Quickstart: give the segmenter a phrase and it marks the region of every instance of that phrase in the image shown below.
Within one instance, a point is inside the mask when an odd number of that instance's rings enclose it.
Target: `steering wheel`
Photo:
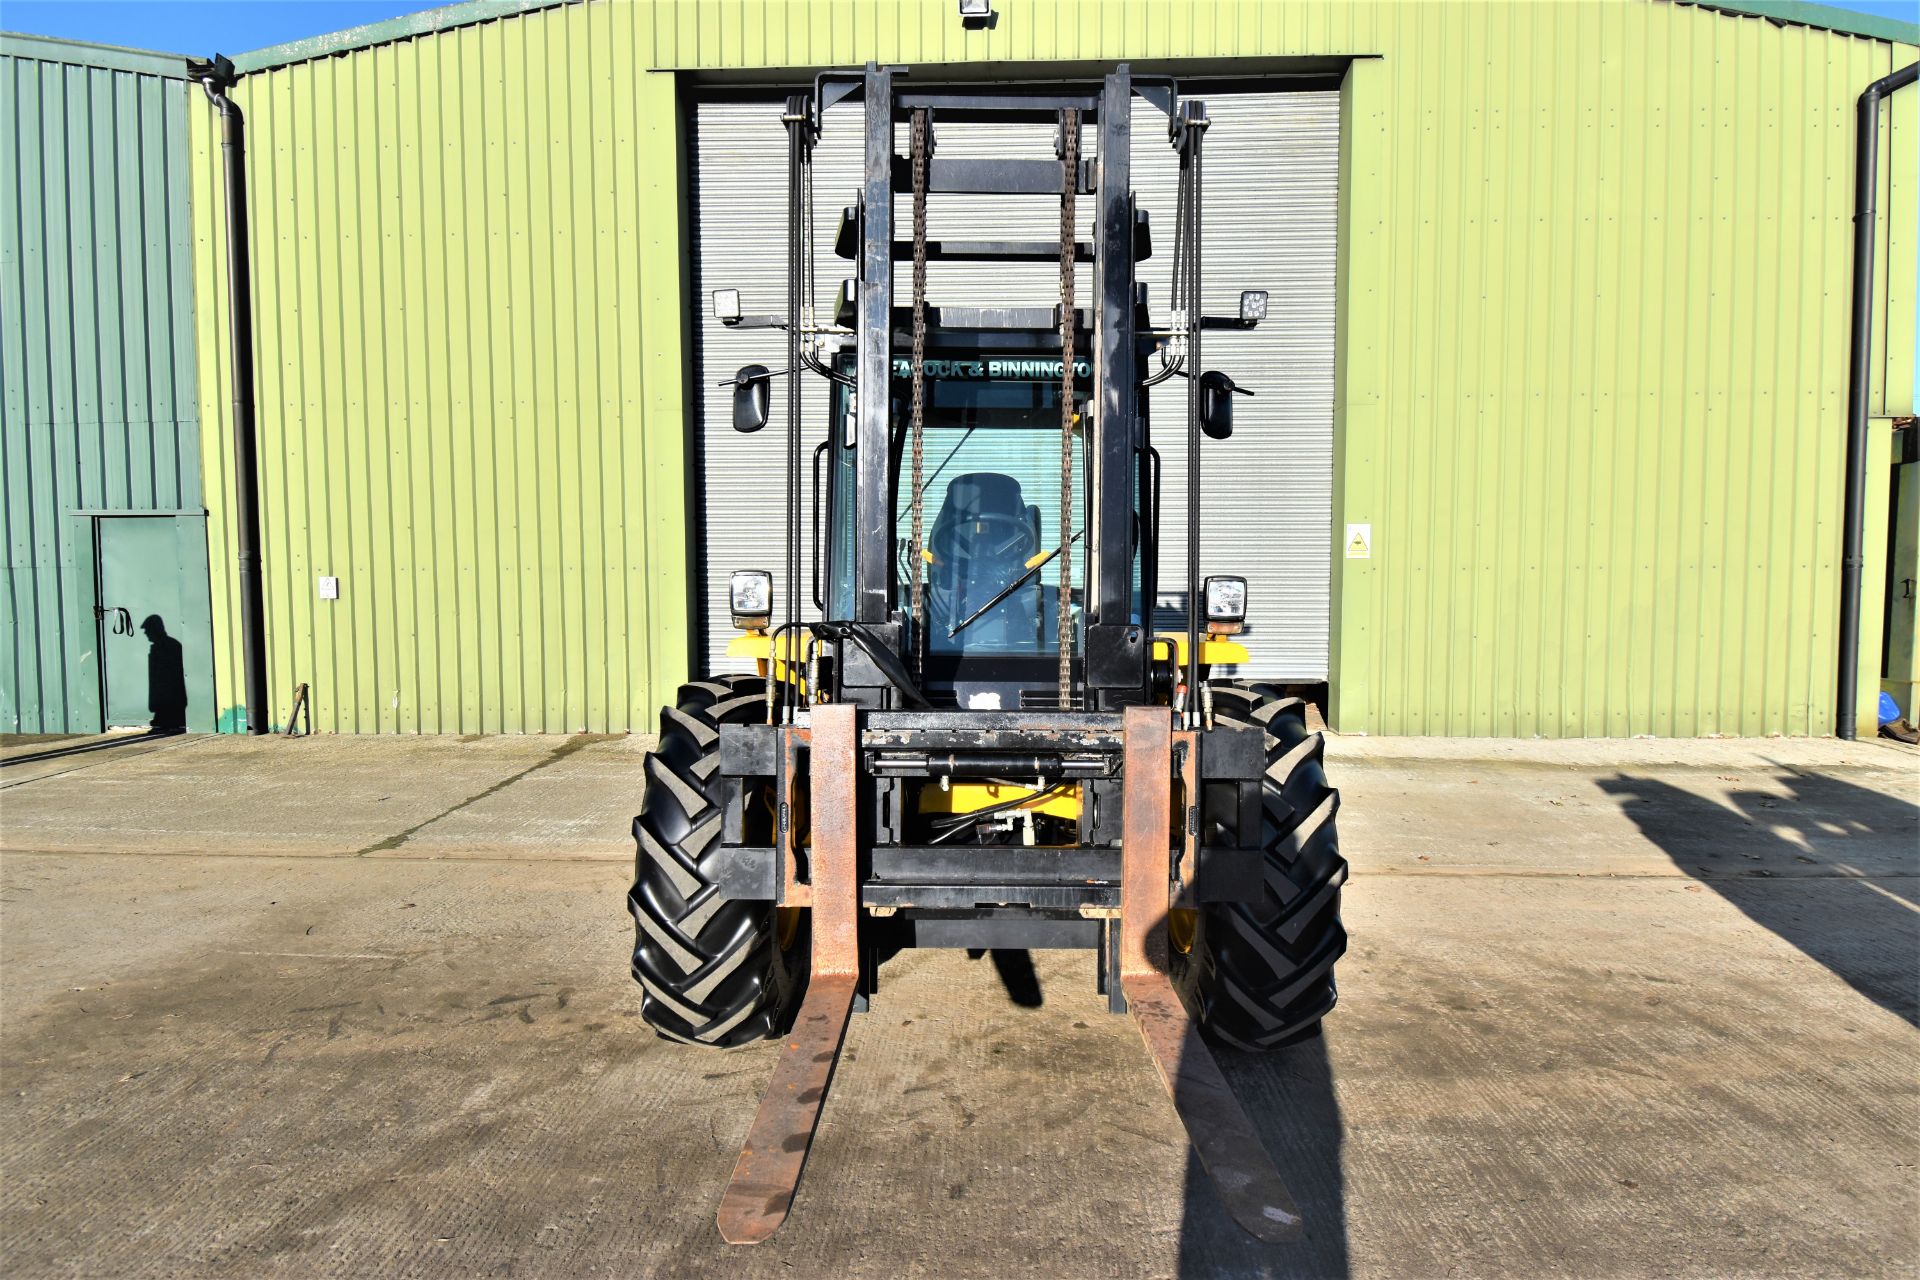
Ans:
[[[932,550],[938,561],[955,562],[964,557],[993,561],[1017,558],[1023,561],[1035,552],[1034,531],[1024,519],[999,512],[980,512],[947,525],[933,540]]]

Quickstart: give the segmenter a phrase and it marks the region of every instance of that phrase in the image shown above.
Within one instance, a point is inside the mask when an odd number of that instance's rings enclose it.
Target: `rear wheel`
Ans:
[[[1261,725],[1266,735],[1261,831],[1239,833],[1232,805],[1218,806],[1209,840],[1264,850],[1264,891],[1250,903],[1214,903],[1192,912],[1174,911],[1168,925],[1171,978],[1193,1016],[1210,1039],[1244,1049],[1268,1050],[1314,1034],[1337,1000],[1333,969],[1347,944],[1337,911],[1348,866],[1339,854],[1334,819],[1339,800],[1322,771],[1322,736],[1306,728],[1305,703],[1268,685],[1214,685],[1215,720]]]
[[[765,722],[765,684],[760,677],[728,675],[683,685],[675,706],[663,709],[659,747],[644,758],[646,791],[633,829],[637,845],[636,879],[628,898],[637,929],[631,969],[643,989],[641,1014],[664,1038],[729,1048],[783,1032],[804,994],[810,944],[802,911],[777,911],[771,902],[725,901],[719,898],[711,861],[718,852],[728,788],[718,769],[719,726]],[[773,843],[770,788],[758,784],[740,789],[741,820],[748,843]]]

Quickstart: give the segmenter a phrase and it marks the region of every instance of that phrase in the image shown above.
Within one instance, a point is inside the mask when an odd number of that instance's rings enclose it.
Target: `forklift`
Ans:
[[[1245,663],[1246,580],[1199,576],[1202,438],[1229,438],[1236,384],[1201,364],[1204,333],[1259,324],[1267,294],[1244,291],[1237,316],[1202,315],[1203,147],[1209,115],[1170,78],[1115,70],[1090,83],[919,85],[901,68],[826,73],[783,105],[789,153],[786,314],[748,316],[735,289],[713,295],[722,323],[785,331],[787,368],[747,365],[730,380],[734,429],[754,433],[769,423],[772,378],[786,378],[784,609],[766,570],[731,574],[732,655],[752,662],[755,674],[717,674],[682,687],[647,758],[631,909],[643,1017],[662,1037],[724,1049],[778,1037],[782,1051],[717,1213],[721,1235],[736,1245],[766,1240],[788,1215],[851,1015],[875,998],[881,958],[903,947],[1090,948],[1110,1011],[1132,1016],[1201,1161],[1234,1219],[1263,1241],[1296,1239],[1301,1215],[1206,1045],[1266,1051],[1315,1034],[1335,1001],[1334,965],[1345,950],[1335,809],[1305,703],[1272,686],[1215,678],[1214,669]],[[1174,377],[1187,380],[1185,630],[1154,634],[1162,486],[1145,389]],[[812,155],[825,127],[858,107],[864,133],[864,182],[835,229],[834,249],[854,267],[828,306],[813,285]],[[1135,270],[1153,250],[1149,213],[1135,206],[1128,147],[1136,109],[1162,116],[1179,175],[1169,307],[1156,321]],[[929,200],[954,195],[1057,198],[1058,241],[929,239]],[[929,302],[928,266],[944,260],[1058,266],[1060,301],[1048,308]],[[1054,159],[941,155],[937,128],[1001,121],[1053,130]],[[825,439],[804,440],[801,386],[816,378],[829,401]],[[1080,201],[1093,203],[1091,241],[1076,237]],[[1076,264],[1090,266],[1092,298],[1076,300]],[[898,306],[895,271],[910,263],[910,302]],[[810,462],[815,502],[803,522],[803,472]]]

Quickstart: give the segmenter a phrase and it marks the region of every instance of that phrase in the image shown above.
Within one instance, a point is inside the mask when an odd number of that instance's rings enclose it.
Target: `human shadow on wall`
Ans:
[[[1350,1272],[1342,1169],[1343,1125],[1327,1049],[1327,1036],[1338,1034],[1338,1027],[1272,1053],[1252,1054],[1216,1047],[1214,1056],[1296,1202],[1305,1224],[1305,1238],[1290,1244],[1267,1244],[1255,1239],[1234,1222],[1190,1146],[1186,1149],[1184,1204],[1177,1275],[1184,1278],[1243,1277],[1346,1277]]]
[[[186,732],[188,699],[182,646],[180,641],[167,633],[163,619],[158,614],[145,617],[141,626],[149,642],[148,667],[148,703],[152,713],[151,732],[157,735],[177,734]]]
[[[1920,901],[1913,884],[1920,867],[1920,804],[1829,777],[1787,768],[1779,772],[1787,794],[1755,789],[1735,790],[1724,804],[1653,778],[1620,774],[1598,783],[1681,870],[1715,891],[1747,916],[1819,962],[1861,994],[1916,1026],[1920,1022]]]

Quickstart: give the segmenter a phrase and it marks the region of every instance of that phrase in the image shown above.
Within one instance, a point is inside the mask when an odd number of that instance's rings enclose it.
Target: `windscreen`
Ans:
[[[1060,518],[1062,455],[1057,361],[1033,360],[928,361],[927,403],[922,448],[922,565],[930,654],[1041,654],[1058,652],[1058,590],[1065,561],[1072,560],[1071,627],[1078,636],[1080,587],[1086,580],[1084,537],[1062,552]],[[899,600],[909,601],[913,517],[911,435],[900,464],[896,509],[896,576]],[[1082,433],[1073,435],[1072,532],[1081,534],[1085,470]]]
[[[1071,561],[1070,631],[1078,649],[1087,577],[1086,484],[1090,463],[1084,429],[1077,422],[1072,435],[1071,546],[1060,552],[1061,454],[1059,359],[1011,357],[926,360],[927,402],[921,452],[922,579],[927,602],[928,652],[937,656],[1034,656],[1058,654],[1058,592],[1064,561]],[[895,457],[893,561],[895,596],[902,610],[909,608],[913,533],[909,362],[896,359],[893,380]],[[851,450],[840,450],[833,471],[832,572],[828,607],[833,616],[850,617],[854,460]],[[841,439],[848,396],[838,388],[834,400],[834,438]],[[1075,370],[1082,385],[1091,380],[1091,363],[1081,359]]]

